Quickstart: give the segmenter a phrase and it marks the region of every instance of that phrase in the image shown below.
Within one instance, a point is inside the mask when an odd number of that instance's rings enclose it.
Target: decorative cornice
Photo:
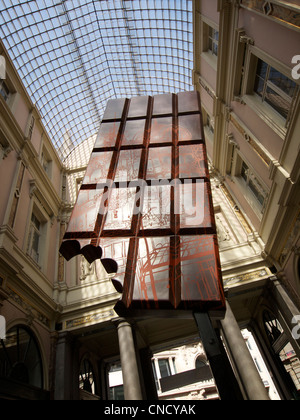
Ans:
[[[249,273],[245,273],[236,275],[232,277],[224,279],[225,286],[229,287],[235,285],[252,281],[259,279],[262,279],[270,276],[270,272],[268,268],[266,267],[253,271]]]
[[[207,83],[203,78],[203,77],[199,75],[199,83],[202,88],[206,91],[211,98],[215,100],[216,98],[216,93],[214,91]]]
[[[76,328],[84,326],[88,324],[94,324],[104,320],[105,319],[111,319],[115,317],[116,317],[116,315],[113,309],[111,309],[104,311],[100,311],[97,313],[87,314],[87,315],[72,319],[65,322],[65,328],[67,329]]]
[[[272,19],[276,21],[290,26],[300,31],[300,9],[298,5],[290,4],[285,3],[284,5],[279,3],[278,1],[252,0],[240,0],[241,7],[248,9]]]
[[[9,145],[7,146],[3,146],[1,143],[0,146],[0,160],[3,159],[3,160],[9,155],[12,150],[11,146]]]
[[[238,150],[240,150],[240,147],[233,135],[232,132],[230,135],[229,133],[226,137],[228,141],[229,145],[230,145],[234,147]]]
[[[254,39],[248,36],[245,33],[240,35],[240,42],[248,45],[254,45],[255,43]]]
[[[9,225],[2,225],[0,228],[0,236],[3,235],[5,235],[13,244],[17,243],[18,239],[13,230]],[[3,251],[3,249],[0,250]]]
[[[31,199],[35,193],[37,189],[36,181],[37,180],[33,179],[29,181],[30,186],[29,195]]]

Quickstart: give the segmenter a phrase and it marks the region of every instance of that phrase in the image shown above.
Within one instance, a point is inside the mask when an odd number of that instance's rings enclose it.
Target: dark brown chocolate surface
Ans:
[[[101,258],[108,272],[116,272],[113,283],[123,296],[114,309],[122,316],[140,314],[155,311],[169,315],[175,311],[205,311],[225,308],[217,239],[203,129],[199,94],[195,92],[183,92],[176,95],[171,94],[109,101],[90,161],[60,252],[67,260],[81,253],[90,261]]]

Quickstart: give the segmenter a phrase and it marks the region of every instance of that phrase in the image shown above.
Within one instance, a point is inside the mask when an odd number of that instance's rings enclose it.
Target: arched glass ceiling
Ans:
[[[62,160],[79,144],[97,132],[106,106],[107,100],[113,98],[176,92],[192,89],[193,46],[192,41],[192,0],[28,0],[0,0],[0,34],[28,91],[42,116],[44,124]]]

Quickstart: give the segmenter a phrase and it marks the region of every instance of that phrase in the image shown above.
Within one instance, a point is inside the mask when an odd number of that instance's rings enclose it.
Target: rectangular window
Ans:
[[[30,141],[32,138],[34,128],[35,124],[35,120],[34,116],[31,116],[28,128],[28,137]]]
[[[202,108],[202,114],[203,118],[204,130],[205,138],[210,140],[212,143],[214,140],[214,128],[215,120],[213,116],[203,107]]]
[[[260,373],[262,373],[262,370],[258,361],[257,358],[254,358],[254,361],[257,368]]]
[[[170,366],[169,361],[168,359],[161,359],[159,360],[158,361],[161,377],[162,378],[163,378],[171,376],[171,370]]]
[[[210,51],[213,55],[217,57],[218,55],[219,37],[219,32],[213,28],[209,26],[208,31],[208,51]]]
[[[261,97],[262,101],[267,103],[277,112],[286,119],[288,119],[292,104],[293,99],[297,91],[297,87],[296,83],[265,62],[258,58],[254,88],[254,92]]]
[[[252,192],[261,208],[262,209],[264,205],[267,194],[256,177],[245,162],[243,162],[241,172],[241,176],[242,178],[245,182],[250,191]]]
[[[28,244],[28,253],[31,257],[36,263],[39,263],[40,259],[40,252],[41,232],[42,228],[41,223],[34,213],[33,212],[31,220],[29,237]]]
[[[209,132],[213,135],[214,133],[214,125],[212,119],[212,117],[208,114],[207,113],[206,127],[207,127]]]
[[[124,401],[125,399],[124,393],[124,389],[123,385],[118,386],[112,387],[109,390],[109,400],[116,401]]]
[[[159,390],[159,382],[156,370],[155,362],[156,361],[152,360],[152,368],[155,381],[157,390]]]
[[[199,41],[201,60],[204,59],[213,69],[217,70],[217,66],[219,50],[219,30],[217,25],[212,21],[203,16],[202,17],[200,23],[200,33],[201,35]]]
[[[44,147],[41,158],[41,163],[45,171],[49,178],[51,178],[52,172],[52,161],[50,156],[46,149]]]

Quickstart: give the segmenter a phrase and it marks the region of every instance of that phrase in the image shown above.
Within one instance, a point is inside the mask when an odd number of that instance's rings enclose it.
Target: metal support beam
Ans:
[[[243,337],[238,324],[229,304],[227,303],[225,318],[221,322],[222,330],[224,335],[233,359],[233,362],[237,370],[243,386],[249,400],[270,400],[266,389],[264,385]]]
[[[201,340],[203,344],[219,393],[221,400],[228,400],[232,401],[239,400],[243,400],[238,384],[233,372],[227,356],[226,355],[222,344],[214,329],[210,318],[207,313],[194,313],[194,317],[197,324]]]

